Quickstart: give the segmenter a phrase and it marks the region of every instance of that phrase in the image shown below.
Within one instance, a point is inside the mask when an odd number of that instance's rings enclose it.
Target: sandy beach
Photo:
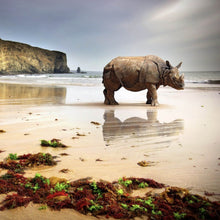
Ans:
[[[219,135],[220,127],[219,119],[220,105],[220,92],[218,88],[187,88],[182,91],[177,91],[171,88],[162,88],[158,89],[159,107],[153,107],[145,104],[146,98],[146,91],[135,93],[122,89],[116,92],[116,98],[120,105],[116,106],[107,106],[103,104],[102,85],[92,86],[48,86],[13,84],[2,82],[0,86],[0,129],[7,131],[0,134],[0,150],[5,151],[0,154],[1,161],[11,153],[21,154],[43,152],[58,156],[59,163],[53,167],[28,169],[24,176],[33,176],[37,173],[41,173],[44,177],[57,176],[62,177],[72,181],[80,178],[91,177],[96,180],[104,179],[109,181],[118,180],[121,176],[150,178],[168,185],[186,188],[191,192],[203,196],[205,192],[214,193],[214,195],[207,197],[211,200],[220,200],[220,149],[220,139]],[[35,205],[30,205],[26,208],[20,208],[0,212],[0,219],[34,219],[38,218],[47,219],[55,218],[70,219],[95,219],[94,217],[82,215],[72,210],[53,211],[47,210],[39,211]],[[49,140],[57,138],[70,147],[63,149],[46,148],[40,146],[40,140],[44,139]],[[143,167],[136,164],[144,160],[150,162],[151,166]],[[69,173],[63,173],[58,171],[68,167]],[[65,152],[68,156],[60,156]],[[6,173],[1,169],[0,174]]]

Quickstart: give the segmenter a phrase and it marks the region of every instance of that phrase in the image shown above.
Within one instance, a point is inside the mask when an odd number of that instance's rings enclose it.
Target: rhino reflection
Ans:
[[[115,144],[121,141],[129,141],[132,137],[136,142],[136,146],[140,145],[151,144],[159,144],[164,143],[166,144],[171,142],[183,131],[184,127],[184,123],[182,119],[178,119],[173,121],[169,123],[160,123],[157,119],[157,111],[147,111],[147,119],[136,117],[132,117],[125,120],[123,122],[115,116],[114,110],[106,110],[104,114],[104,119],[105,121],[103,127],[103,137],[106,144]]]
[[[2,101],[1,102],[13,104],[13,103],[18,104],[22,104],[27,103],[31,104],[32,103],[36,104],[49,103],[55,103],[57,104],[62,103],[65,101],[66,93],[66,88],[52,87],[46,87],[34,86],[17,84],[13,84],[1,83],[0,86],[0,99],[2,99]]]

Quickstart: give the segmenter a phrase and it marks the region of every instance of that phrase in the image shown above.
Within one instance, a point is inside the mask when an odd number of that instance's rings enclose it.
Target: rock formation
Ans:
[[[0,39],[0,74],[9,74],[28,73],[26,74],[35,73],[68,73],[69,71],[67,64],[66,54],[58,51],[53,51],[47,50],[21,43],[10,41],[5,41]]]

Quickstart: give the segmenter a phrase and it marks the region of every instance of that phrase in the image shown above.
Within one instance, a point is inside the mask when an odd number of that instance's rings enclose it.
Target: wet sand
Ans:
[[[97,180],[102,179],[112,181],[124,176],[151,178],[168,185],[188,188],[192,192],[203,196],[205,191],[217,194],[208,198],[212,200],[220,200],[220,171],[219,167],[220,161],[220,139],[219,135],[220,125],[219,120],[220,104],[219,100],[220,96],[219,90],[186,89],[182,91],[176,91],[170,88],[160,88],[158,94],[160,104],[157,108],[144,104],[146,91],[134,93],[121,89],[115,94],[120,106],[107,106],[103,104],[102,86],[90,87],[75,86],[67,87],[45,87],[26,85],[14,85],[2,83],[0,87],[0,129],[6,130],[6,133],[0,133],[0,150],[4,150],[0,155],[1,161],[11,153],[19,154],[43,152],[58,156],[60,161],[57,166],[48,168],[34,168],[26,171],[26,176],[34,176],[37,172],[47,177],[54,176],[63,177],[71,181],[89,176]],[[8,210],[0,213],[1,219],[34,219],[39,217],[46,219],[57,218],[96,219],[92,217],[82,215],[72,210],[53,211],[47,210],[39,211],[36,206],[31,205],[26,208],[19,208],[15,210]],[[57,138],[70,147],[66,149],[56,149],[40,147],[40,139],[48,139]],[[152,166],[146,167],[137,166],[137,163],[143,160],[152,162]],[[58,171],[67,167],[69,172],[64,174]],[[69,156],[61,156],[60,153],[67,153]],[[95,126],[91,121],[101,123]],[[6,171],[0,170],[1,175]]]

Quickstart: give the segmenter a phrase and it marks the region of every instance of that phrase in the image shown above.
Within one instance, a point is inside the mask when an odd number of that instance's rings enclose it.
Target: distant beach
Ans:
[[[33,177],[37,172],[47,177],[54,176],[63,177],[70,181],[89,176],[96,180],[102,179],[109,181],[118,180],[121,176],[151,178],[168,185],[188,188],[190,192],[204,196],[206,191],[210,193],[209,200],[220,200],[220,148],[220,139],[219,135],[220,127],[219,119],[220,105],[220,72],[185,72],[186,90],[178,91],[168,87],[159,87],[158,94],[159,107],[152,107],[146,104],[146,91],[132,92],[122,89],[116,92],[115,96],[120,105],[116,106],[107,106],[103,104],[104,99],[103,94],[102,73],[88,70],[86,74],[57,74],[0,76],[0,128],[6,132],[0,134],[0,161],[4,160],[10,153],[24,154],[42,152],[58,156],[60,161],[55,167],[45,168],[35,168],[27,170],[25,175]],[[14,210],[7,210],[0,213],[0,217],[6,219],[14,219],[16,212],[16,219],[30,219],[32,215],[45,219],[58,218],[97,219],[90,216],[84,216],[76,212],[65,210],[61,212],[40,211],[34,205]],[[64,149],[42,148],[39,141],[45,139],[49,140],[57,138],[70,147]],[[140,167],[137,163],[141,161],[148,161],[152,166]],[[67,168],[71,171],[67,173],[60,173],[59,171]],[[6,170],[0,169],[1,176]],[[69,156],[60,156],[64,152]]]

